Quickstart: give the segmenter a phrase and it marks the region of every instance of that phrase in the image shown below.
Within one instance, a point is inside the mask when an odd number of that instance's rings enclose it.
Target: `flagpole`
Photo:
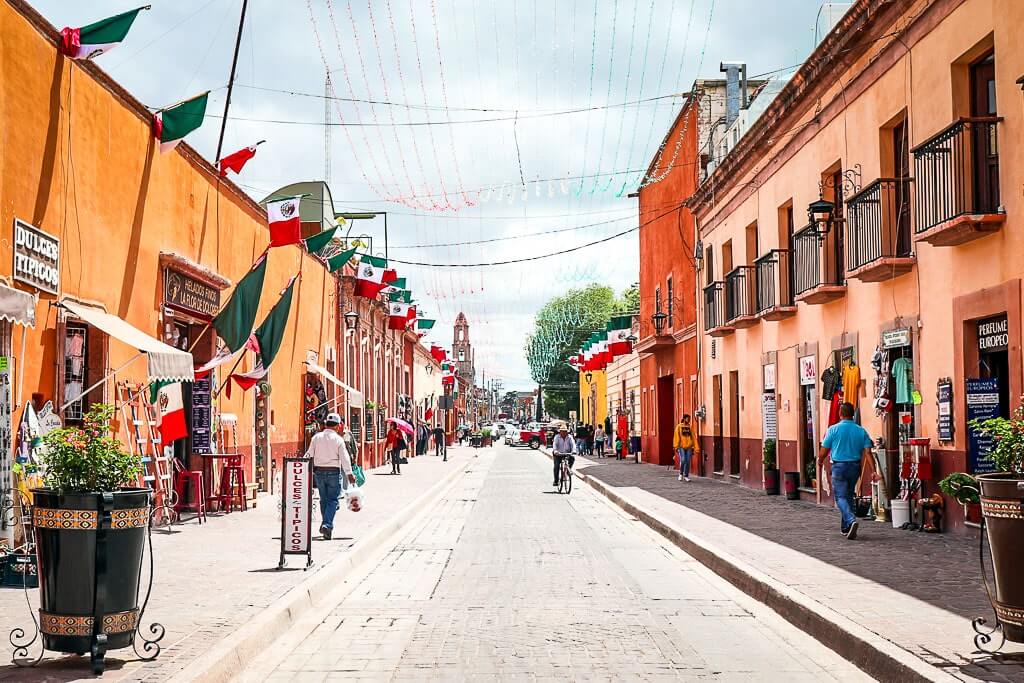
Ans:
[[[244,23],[248,0],[242,0],[242,7],[236,41],[227,89],[226,99],[223,118],[220,131],[215,159],[215,164],[220,161],[227,120],[231,99],[242,35]]]

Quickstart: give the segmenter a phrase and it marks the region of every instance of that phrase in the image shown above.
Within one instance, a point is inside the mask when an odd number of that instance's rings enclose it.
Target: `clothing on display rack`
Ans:
[[[842,383],[844,401],[852,404],[855,408],[858,406],[860,389],[860,371],[859,367],[855,362],[851,361],[843,366]]]
[[[909,358],[899,357],[892,364],[892,375],[895,381],[895,385],[896,403],[903,404],[908,404],[913,403],[913,392],[914,390],[912,368],[912,362]]]
[[[834,365],[831,365],[823,371],[821,375],[822,389],[822,398],[826,401],[831,401],[833,396],[840,387],[840,375]]]
[[[827,427],[831,427],[841,421],[840,409],[844,399],[842,394],[835,391],[829,404],[829,410]]]

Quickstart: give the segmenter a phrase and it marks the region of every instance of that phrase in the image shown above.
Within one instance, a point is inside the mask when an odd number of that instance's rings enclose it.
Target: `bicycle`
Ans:
[[[560,462],[559,479],[558,491],[567,495],[571,493],[572,485],[572,475],[569,463],[570,454],[563,454]]]

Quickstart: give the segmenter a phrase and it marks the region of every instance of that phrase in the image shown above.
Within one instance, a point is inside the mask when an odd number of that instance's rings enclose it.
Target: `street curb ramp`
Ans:
[[[373,531],[369,536],[354,543],[349,552],[336,557],[320,567],[318,571],[287,591],[246,624],[228,635],[171,677],[169,683],[227,683],[250,663],[263,653],[267,646],[281,636],[307,612],[317,607],[347,574],[371,556],[390,538],[416,521],[416,514],[441,498],[468,472],[473,463],[472,459],[451,472]]]
[[[607,484],[574,468],[575,475],[624,511],[633,516],[749,596],[768,606],[789,622],[878,680],[899,683],[919,682],[952,683],[960,680],[923,660],[892,642],[853,622],[834,610],[781,583],[704,539],[675,527],[655,514],[628,500]],[[550,458],[551,454],[544,448],[543,453]]]

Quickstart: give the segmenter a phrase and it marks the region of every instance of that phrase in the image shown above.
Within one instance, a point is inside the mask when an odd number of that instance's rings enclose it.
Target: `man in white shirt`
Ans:
[[[560,474],[560,466],[563,458],[569,458],[569,468],[573,466],[575,458],[573,454],[576,448],[575,440],[569,435],[567,427],[563,424],[558,433],[554,438],[552,445],[554,468],[554,481],[553,486],[557,488],[559,484]]]
[[[314,480],[319,493],[322,522],[320,531],[326,541],[331,539],[334,518],[339,506],[339,498],[341,494],[341,472],[344,471],[348,482],[354,485],[355,479],[352,471],[350,458],[341,431],[342,418],[336,413],[330,413],[325,419],[323,429],[313,437],[305,456],[312,459]]]

